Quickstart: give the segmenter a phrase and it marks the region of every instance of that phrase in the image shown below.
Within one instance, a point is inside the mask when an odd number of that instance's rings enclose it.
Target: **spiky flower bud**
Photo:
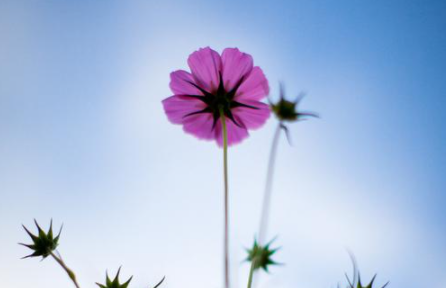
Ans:
[[[119,280],[119,276],[121,268],[121,266],[118,270],[116,275],[113,281],[109,278],[108,273],[106,273],[106,282],[104,286],[104,284],[96,283],[100,288],[127,288],[133,277],[132,275],[125,283],[121,284]],[[165,277],[163,277],[159,283],[154,286],[154,288],[156,288],[162,284],[165,279]]]
[[[358,278],[357,287],[355,288],[374,288],[373,285],[374,282],[377,275],[375,274],[371,281],[370,282],[367,286],[362,286],[361,279],[359,275],[358,274]],[[388,282],[383,286],[380,288],[384,288],[390,283]],[[354,288],[353,283],[352,285],[351,283],[349,288]]]
[[[52,221],[51,219],[49,231],[46,234],[39,225],[35,219],[34,221],[36,226],[38,230],[38,236],[33,234],[23,225],[22,225],[25,230],[32,240],[34,244],[28,244],[18,243],[21,245],[25,246],[34,251],[33,253],[27,256],[22,258],[36,257],[40,256],[44,258],[43,259],[47,257],[57,248],[59,239],[62,230],[62,226],[57,237],[53,237],[52,225]]]
[[[254,240],[254,243],[252,248],[251,249],[247,249],[248,256],[246,260],[251,262],[254,270],[257,270],[261,268],[265,271],[268,272],[268,267],[271,265],[277,265],[279,264],[271,259],[272,255],[276,253],[280,248],[270,249],[270,246],[273,241],[273,240],[263,246],[258,244],[257,240]]]
[[[133,277],[132,275],[125,283],[121,284],[119,281],[119,276],[121,268],[119,268],[115,277],[113,281],[109,278],[108,273],[106,273],[106,281],[105,285],[97,283],[96,283],[99,287],[104,288],[127,288],[129,284]]]
[[[353,253],[349,251],[349,253],[353,266],[353,277],[352,282],[346,273],[346,275],[345,275],[349,284],[347,288],[374,288],[373,284],[376,278],[377,274],[374,275],[370,282],[367,286],[363,286],[361,280],[360,273],[356,259]],[[380,287],[383,288],[387,287],[390,282],[387,282],[384,286]]]
[[[285,100],[283,85],[280,85],[280,98],[278,102],[274,103],[270,102],[271,109],[278,119],[282,122],[284,121],[291,122],[303,120],[307,117],[318,117],[318,115],[314,113],[308,112],[302,112],[298,111],[298,105],[303,97],[303,95],[298,96],[295,101]]]

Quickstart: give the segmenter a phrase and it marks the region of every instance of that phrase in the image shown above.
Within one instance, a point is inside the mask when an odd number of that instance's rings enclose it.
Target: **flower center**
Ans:
[[[220,72],[220,81],[218,89],[215,92],[211,93],[207,91],[193,82],[188,82],[203,93],[203,95],[183,95],[185,96],[194,98],[199,100],[206,104],[206,108],[196,111],[190,113],[184,116],[184,118],[199,114],[205,113],[209,113],[213,115],[213,129],[215,128],[217,121],[220,117],[220,111],[224,111],[222,113],[236,125],[240,127],[245,128],[244,124],[240,121],[235,118],[231,110],[237,107],[244,107],[250,109],[259,109],[259,108],[236,101],[235,98],[237,91],[246,78],[242,77],[231,90],[227,91],[224,86],[222,76]]]

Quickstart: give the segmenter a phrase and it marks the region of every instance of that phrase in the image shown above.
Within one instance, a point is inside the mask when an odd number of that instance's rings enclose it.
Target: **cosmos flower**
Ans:
[[[228,135],[228,145],[239,143],[248,136],[248,130],[260,128],[266,121],[270,114],[270,108],[265,104],[260,102],[269,92],[268,82],[261,69],[257,66],[253,66],[253,58],[248,54],[241,52],[236,48],[226,48],[220,56],[217,52],[208,47],[193,52],[188,58],[188,62],[191,72],[180,70],[172,72],[170,76],[171,80],[170,87],[174,95],[162,101],[164,109],[170,122],[183,125],[184,131],[195,136],[200,139],[211,140],[216,140],[219,146],[223,146],[222,125],[221,115],[224,114]]]

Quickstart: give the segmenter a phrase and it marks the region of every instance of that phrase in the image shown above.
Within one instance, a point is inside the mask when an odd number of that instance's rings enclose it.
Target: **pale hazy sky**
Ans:
[[[165,288],[194,287],[220,288],[222,283],[222,151],[213,143],[198,141],[167,121],[160,102],[171,93],[168,86],[170,71],[187,68],[187,56],[199,47],[210,46],[219,51],[227,47],[237,47],[253,55],[255,64],[261,66],[269,80],[273,97],[277,96],[278,82],[283,81],[290,96],[307,91],[302,108],[319,112],[323,118],[290,126],[294,147],[281,140],[274,189],[270,236],[279,235],[276,245],[283,246],[275,259],[286,264],[261,275],[260,287],[334,287],[351,269],[346,247],[355,253],[366,281],[377,271],[379,284],[389,280],[394,288],[446,288],[446,193],[446,131],[445,127],[446,5],[444,1],[398,0],[356,1],[301,0],[291,1],[134,1],[0,0],[0,276],[3,288],[72,287],[63,271],[51,260],[19,259],[30,252],[16,243],[29,241],[21,227],[22,223],[31,226],[34,217],[47,227],[51,217],[57,226],[64,223],[59,250],[77,274],[82,287],[94,287],[94,282],[103,281],[106,268],[113,274],[121,264],[123,278],[134,275],[131,287],[149,287],[166,274]],[[269,148],[276,123],[272,117],[264,128],[255,132],[242,144],[230,149],[231,247],[233,283],[242,288],[246,285],[248,270],[243,249],[251,244],[257,229]]]

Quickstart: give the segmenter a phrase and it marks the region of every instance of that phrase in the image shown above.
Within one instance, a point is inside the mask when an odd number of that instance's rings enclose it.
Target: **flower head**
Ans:
[[[219,146],[223,145],[221,117],[225,117],[228,133],[228,145],[239,143],[248,136],[248,129],[257,129],[265,123],[270,114],[270,108],[265,104],[260,102],[269,92],[268,82],[261,69],[257,66],[253,66],[253,58],[248,54],[241,52],[236,48],[225,48],[221,55],[207,46],[193,53],[188,57],[188,62],[191,72],[180,70],[172,72],[170,76],[171,80],[170,87],[174,95],[163,100],[164,109],[170,122],[183,125],[184,131],[195,136],[200,139],[211,140],[216,140]]]
[[[61,226],[59,233],[56,237],[53,236],[52,225],[52,220],[51,220],[49,229],[47,233],[44,232],[39,225],[35,219],[34,221],[36,226],[38,230],[38,236],[33,234],[23,225],[22,225],[25,230],[32,240],[34,244],[26,244],[20,243],[20,244],[29,248],[35,252],[22,258],[37,257],[41,256],[44,258],[48,257],[58,246],[58,242],[62,228]]]
[[[251,249],[247,249],[248,255],[247,259],[246,260],[251,262],[254,270],[257,270],[261,268],[265,271],[268,272],[268,267],[271,265],[276,265],[279,264],[272,260],[272,255],[276,253],[279,249],[280,248],[270,249],[270,246],[273,241],[273,240],[263,246],[259,245],[257,241],[255,240],[252,248]]]

